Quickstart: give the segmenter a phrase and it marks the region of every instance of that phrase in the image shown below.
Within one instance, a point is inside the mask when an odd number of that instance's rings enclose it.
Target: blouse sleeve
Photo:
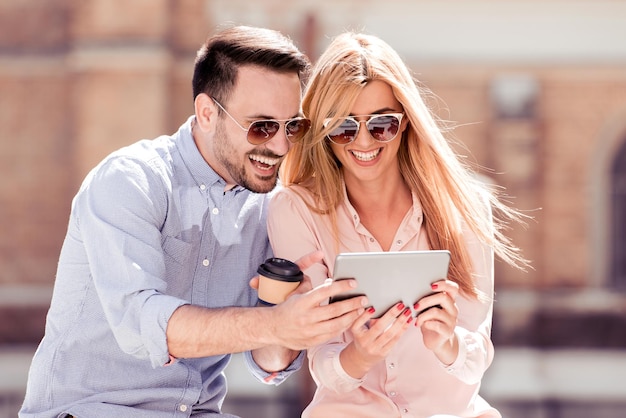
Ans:
[[[484,373],[491,364],[494,354],[494,348],[491,339],[491,333],[494,291],[494,252],[492,248],[480,242],[476,236],[466,228],[464,232],[465,240],[473,266],[473,274],[477,289],[483,294],[485,300],[469,299],[460,295],[456,303],[459,309],[459,316],[457,326],[455,330],[459,343],[459,353],[457,359],[450,365],[444,365],[447,371],[465,383],[472,384],[480,382]]]
[[[302,196],[292,190],[281,190],[272,198],[268,214],[268,233],[275,256],[295,261],[304,255],[317,250],[328,250],[324,248],[319,239],[320,228],[324,228],[320,219],[316,219],[303,200]],[[309,348],[308,353],[310,369],[313,376],[317,383],[339,392],[348,392],[360,386],[362,381],[351,377],[344,371],[339,360],[339,354],[347,344],[343,334],[319,346]],[[328,277],[328,267],[323,263],[318,263],[305,270],[305,274],[309,276],[314,287],[323,283]],[[325,251],[325,258],[330,252]]]
[[[275,256],[296,262],[302,256],[321,249],[320,241],[317,236],[317,226],[307,206],[299,195],[287,189],[281,189],[272,199],[269,206],[267,223],[269,239]],[[313,286],[321,285],[328,276],[328,269],[324,263],[318,263],[303,271],[311,279]]]

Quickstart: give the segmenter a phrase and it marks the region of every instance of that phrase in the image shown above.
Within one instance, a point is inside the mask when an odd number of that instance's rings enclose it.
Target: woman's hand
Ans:
[[[432,284],[432,288],[436,293],[425,297],[419,300],[414,306],[419,313],[416,320],[415,325],[421,328],[424,345],[436,355],[443,364],[450,365],[456,360],[458,353],[458,341],[454,331],[457,323],[458,315],[458,309],[455,301],[459,292],[459,288],[458,284],[449,280],[442,280]]]
[[[340,355],[341,364],[346,372],[351,376],[358,379],[362,378],[371,368],[375,364],[384,359],[406,330],[412,321],[411,310],[402,303],[398,303],[387,311],[384,315],[377,319],[372,319],[374,308],[370,307],[355,320],[351,328],[354,340],[344,348]]]

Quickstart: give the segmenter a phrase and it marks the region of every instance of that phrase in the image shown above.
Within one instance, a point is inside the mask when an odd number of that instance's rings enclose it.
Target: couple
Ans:
[[[480,381],[494,354],[490,336],[492,308],[494,253],[513,265],[525,264],[517,250],[499,231],[501,219],[492,218],[490,209],[515,220],[518,212],[506,207],[463,166],[443,136],[404,63],[386,43],[372,36],[348,33],[336,37],[314,67],[289,39],[277,32],[261,28],[233,27],[210,37],[197,54],[193,78],[194,114],[174,135],[141,141],[112,153],[89,173],[73,201],[67,235],[63,244],[45,335],[34,357],[20,417],[229,417],[220,408],[227,391],[223,373],[232,353],[243,352],[249,370],[261,381],[277,385],[302,366],[306,355],[318,389],[303,417],[426,417],[441,414],[462,417],[500,417],[499,413],[478,396]],[[438,305],[443,309],[431,309],[409,321],[406,306],[395,306],[374,322],[366,296],[326,305],[326,300],[355,286],[354,280],[329,283],[335,254],[347,251],[398,251],[448,249],[452,255],[449,276],[434,284],[435,294],[416,302],[423,308]],[[286,301],[272,307],[256,307],[256,267],[271,255],[298,261],[307,278]],[[280,164],[283,187],[275,189]]]

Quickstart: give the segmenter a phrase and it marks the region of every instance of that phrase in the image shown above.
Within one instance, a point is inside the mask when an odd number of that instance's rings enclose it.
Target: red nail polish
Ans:
[[[375,308],[373,307],[369,307],[367,311],[371,314],[375,312]]]
[[[412,315],[411,317],[410,315],[407,321],[407,323],[411,323],[411,322],[413,319]]]
[[[405,307],[404,303],[400,302],[397,306],[398,309],[401,310],[405,308]]]
[[[417,301],[413,306],[414,309],[417,310],[419,306],[419,304]]]
[[[411,314],[411,310],[407,308],[403,313],[405,316],[409,316]]]
[[[431,285],[431,287],[434,291],[435,290],[438,288],[438,284],[434,283]]]

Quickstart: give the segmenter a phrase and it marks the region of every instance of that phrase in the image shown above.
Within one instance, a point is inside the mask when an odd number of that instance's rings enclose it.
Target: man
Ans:
[[[227,387],[222,373],[233,352],[244,352],[248,366],[259,379],[276,385],[301,366],[304,350],[344,331],[362,311],[365,298],[327,305],[328,297],[347,290],[355,283],[332,283],[312,290],[308,279],[284,302],[273,307],[256,307],[257,295],[250,282],[258,265],[271,255],[266,232],[266,206],[277,181],[277,170],[292,141],[298,141],[311,122],[300,117],[301,88],[310,65],[290,40],[272,30],[236,26],[213,36],[198,52],[193,76],[194,114],[174,135],[141,141],[107,156],[87,177],[73,201],[67,235],[62,248],[46,332],[32,363],[21,417],[198,417],[231,416],[220,411]],[[303,269],[319,259],[313,255],[300,263]]]

